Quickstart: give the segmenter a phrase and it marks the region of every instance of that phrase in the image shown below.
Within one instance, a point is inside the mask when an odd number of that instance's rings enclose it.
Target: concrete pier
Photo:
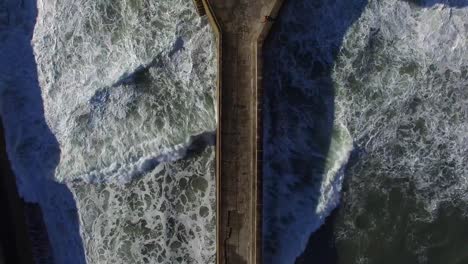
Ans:
[[[262,263],[262,220],[262,186],[261,182],[262,170],[262,100],[262,46],[273,21],[265,21],[264,16],[270,16],[275,18],[284,0],[194,0],[199,14],[206,13],[216,34],[218,45],[218,84],[217,91],[218,123],[216,152],[217,164],[217,264],[244,264]],[[204,11],[199,11],[200,3],[203,3]]]

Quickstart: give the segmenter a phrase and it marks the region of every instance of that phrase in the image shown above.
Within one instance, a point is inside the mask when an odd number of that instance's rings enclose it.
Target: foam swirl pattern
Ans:
[[[89,263],[215,263],[216,246],[214,238],[216,223],[214,165],[214,149],[210,146],[199,157],[188,160],[181,160],[171,163],[161,164],[144,177],[136,179],[127,185],[103,184],[88,184],[80,181],[70,184],[76,196],[88,264]]]
[[[338,204],[344,175],[347,183],[336,233],[344,263],[383,263],[392,259],[394,263],[402,263],[411,259],[415,263],[429,263],[428,248],[438,249],[447,243],[446,257],[451,257],[456,264],[456,252],[465,252],[457,242],[450,244],[444,239],[447,234],[431,237],[427,234],[441,234],[445,229],[434,222],[442,207],[441,221],[466,221],[466,218],[449,218],[450,215],[466,214],[467,192],[468,125],[467,106],[468,2],[463,0],[419,1],[390,0],[384,1],[339,0],[335,1],[291,1],[287,2],[265,52],[266,56],[265,77],[267,83],[265,91],[264,144],[264,233],[265,261],[269,263],[293,263],[305,247],[310,236]],[[374,246],[380,242],[390,254],[384,254]],[[453,241],[464,241],[456,235],[452,235]],[[350,155],[352,162],[344,167]],[[439,259],[435,252],[432,259]]]
[[[333,74],[337,90],[337,106],[340,117],[349,129],[359,149],[356,162],[350,169],[348,177],[348,190],[344,193],[343,208],[338,218],[337,239],[347,252],[348,261],[364,263],[379,263],[387,261],[394,263],[466,263],[467,257],[463,245],[467,244],[466,235],[468,176],[468,106],[468,1],[393,1],[370,1],[359,20],[349,30],[342,47]],[[374,245],[379,243],[386,253],[382,255]]]
[[[363,177],[373,172],[373,168],[380,168],[387,177],[394,179],[409,179],[414,186],[417,195],[428,211],[436,210],[440,202],[451,201],[455,198],[467,201],[466,191],[468,187],[466,180],[468,149],[467,141],[468,127],[467,123],[468,49],[468,8],[450,7],[450,4],[437,4],[428,8],[416,6],[404,1],[388,1],[384,3],[370,1],[368,7],[346,37],[334,74],[338,92],[338,111],[361,148],[366,151],[366,162],[374,163],[359,173]]]
[[[38,2],[39,12],[33,38],[33,44],[47,123],[60,145],[60,161],[50,178],[67,186],[73,194],[77,209],[86,263],[213,263],[215,254],[215,200],[213,132],[215,128],[215,65],[214,38],[206,19],[201,19],[195,14],[191,1],[156,1],[136,0],[114,1],[105,0],[91,1],[44,0]],[[56,216],[50,207],[49,219],[60,218],[60,225],[54,226],[51,220],[48,229],[57,260],[61,263],[79,263],[72,255],[61,256],[77,245],[62,235],[60,226],[68,226],[66,213]],[[41,200],[41,204],[60,204],[59,196],[49,195]],[[71,224],[73,216],[67,216]]]
[[[39,1],[39,14],[33,40],[48,123],[59,141],[61,149],[61,160],[55,174],[56,180],[82,179],[88,181],[125,181],[145,173],[142,163],[149,158],[177,152],[177,145],[184,144],[190,136],[215,129],[213,94],[215,71],[212,63],[215,55],[209,25],[195,15],[191,1],[51,1]]]

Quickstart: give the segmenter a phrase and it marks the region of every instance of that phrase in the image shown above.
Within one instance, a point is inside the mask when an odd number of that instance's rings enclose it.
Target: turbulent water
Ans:
[[[25,199],[41,205],[56,263],[213,263],[215,259],[215,202],[213,137],[216,123],[214,90],[216,74],[214,40],[206,19],[197,18],[190,0],[158,0],[90,1],[44,0],[36,2],[8,0],[0,3],[0,100],[9,156],[16,174],[20,192]],[[464,1],[295,0],[286,2],[265,48],[264,184],[264,263],[293,263],[305,248],[309,237],[325,220],[328,214],[343,201],[335,226],[335,237],[340,263],[463,263],[467,262],[466,249],[467,170],[468,66],[468,2]]]
[[[390,1],[386,3],[371,2],[356,25],[352,28],[347,36],[334,72],[338,93],[338,104],[342,115],[356,142],[365,153],[363,159],[368,163],[359,177],[372,174],[375,167],[389,179],[404,179],[413,185],[415,193],[429,211],[435,210],[442,201],[468,201],[467,166],[466,168],[468,149],[467,140],[468,126],[467,122],[468,78],[468,2],[465,1],[466,8],[450,7],[449,3],[423,7],[400,1]]]
[[[77,182],[70,185],[76,194],[77,204],[88,263],[215,263],[215,209],[214,152],[210,147],[200,157],[166,164],[158,167],[147,175],[126,185],[104,184],[87,184],[83,182]]]
[[[212,66],[215,55],[209,26],[195,15],[191,1],[103,1],[39,1],[39,14],[33,40],[48,121],[61,146],[61,159],[54,177],[61,181],[78,178],[93,182],[114,180],[125,181],[145,173],[153,167],[147,165],[148,161],[179,159],[178,145],[185,144],[190,136],[215,129],[213,94],[215,72]]]
[[[56,263],[214,263],[215,253],[214,133],[216,121],[214,88],[216,75],[215,66],[214,38],[207,21],[196,16],[192,1],[148,1],[142,0],[114,1],[90,1],[45,0],[41,1],[7,2],[1,9],[1,19],[6,18],[6,27],[2,29],[2,114],[8,138],[9,155],[18,178],[19,191],[25,199],[41,205]]]
[[[468,181],[468,143],[468,1],[429,1],[425,2],[385,1],[370,1],[358,22],[352,27],[347,35],[333,74],[338,90],[337,101],[342,115],[359,149],[358,162],[350,168],[348,188],[343,200],[344,204],[337,229],[340,247],[347,248],[347,260],[366,263],[466,263],[468,259],[466,248],[468,244],[467,236]],[[344,246],[351,241],[361,246],[352,248]],[[380,242],[382,247],[388,249],[386,254],[374,245]]]
[[[468,1],[383,1],[338,1],[287,1],[266,51],[265,146],[265,225],[264,229],[265,255],[267,263],[293,263],[305,246],[310,234],[318,228],[328,214],[338,204],[343,176],[346,184],[341,208],[334,226],[338,263],[466,263],[467,184],[468,130],[467,54],[468,48]],[[351,160],[345,170],[329,170],[330,159],[336,169],[346,163],[352,148]],[[320,249],[314,253],[320,255]]]

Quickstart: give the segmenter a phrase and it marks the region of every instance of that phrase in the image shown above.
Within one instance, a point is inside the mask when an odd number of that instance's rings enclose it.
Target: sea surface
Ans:
[[[266,59],[265,137],[264,242],[265,263],[296,263],[331,263],[468,263],[468,165],[468,5],[468,1],[337,0],[333,1],[287,1],[265,51]],[[335,207],[341,204],[320,234],[321,243],[312,235]]]
[[[216,53],[214,49],[214,38],[206,18],[199,18],[190,0],[69,1],[65,0],[11,1],[1,6],[2,29],[1,49],[2,59],[2,115],[8,139],[7,149],[18,179],[19,192],[27,201],[41,204],[55,263],[215,263],[215,195],[214,166]]]
[[[468,147],[468,0],[295,0],[286,2],[265,47],[264,162],[264,251],[265,263],[309,263],[322,259],[322,246],[333,253],[333,260],[323,263],[468,263],[468,179],[467,167]],[[38,0],[4,0],[0,5],[0,109],[7,139],[7,150],[15,172],[20,193],[26,201],[38,203],[41,207],[55,263],[215,263],[215,218],[214,139],[216,124],[216,61],[215,40],[206,18],[197,17],[191,0]],[[313,234],[325,223],[329,233],[317,251],[312,245]],[[333,221],[326,219],[334,211]]]

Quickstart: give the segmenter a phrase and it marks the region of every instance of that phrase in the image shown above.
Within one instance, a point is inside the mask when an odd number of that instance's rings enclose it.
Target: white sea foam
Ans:
[[[216,248],[214,241],[214,236],[216,225],[214,220],[216,212],[215,207],[214,152],[212,148],[207,148],[201,155],[190,160],[180,160],[175,162],[159,164],[144,177],[137,178],[125,185],[108,183],[98,184],[87,184],[83,182],[75,182],[70,185],[76,197],[77,205],[79,211],[85,250],[88,263],[214,263]]]
[[[320,216],[318,220],[319,225],[321,225],[325,219],[330,213],[339,203],[340,194],[344,175],[344,170],[350,156],[351,152],[353,149],[353,141],[346,127],[339,123],[334,129],[326,162],[326,166],[324,176],[321,183],[320,192],[320,196],[316,208],[316,214]]]
[[[371,1],[368,7],[346,37],[341,56],[334,73],[338,87],[340,111],[343,119],[359,146],[367,152],[369,161],[377,162],[384,168],[378,168],[390,179],[408,178],[415,187],[416,194],[429,212],[435,212],[439,204],[446,201],[466,200],[465,192],[468,188],[466,180],[467,174],[466,160],[468,151],[467,143],[468,126],[466,122],[467,110],[468,29],[466,25],[468,10],[466,1],[434,3],[429,5],[416,6],[404,1],[388,1],[384,3]],[[361,180],[378,169],[368,165],[355,180]],[[461,5],[450,6],[456,2]]]
[[[73,219],[69,214],[75,205],[64,199],[64,188],[42,180],[49,178],[68,184],[76,197],[87,261],[91,263],[187,262],[205,263],[214,261],[214,194],[212,149],[189,161],[172,162],[183,156],[189,137],[215,128],[213,88],[215,75],[213,39],[206,20],[197,19],[190,1],[44,1],[38,1],[39,15],[33,40],[48,127],[41,120],[37,91],[27,90],[35,80],[30,68],[23,72],[12,70],[30,64],[31,56],[17,56],[29,46],[28,20],[2,32],[2,69],[1,74],[2,114],[8,139],[8,149],[23,197],[42,204],[57,262],[66,263],[80,262],[73,259],[79,241],[62,234],[74,232]],[[292,24],[278,33],[286,42],[271,50],[271,57],[287,66],[282,75],[285,79],[270,77],[277,90],[266,89],[277,97],[266,98],[265,119],[265,244],[273,263],[292,263],[301,252],[310,235],[338,203],[343,175],[342,171],[352,148],[351,133],[359,147],[384,161],[376,165],[387,171],[397,168],[406,168],[390,175],[394,178],[409,178],[416,187],[417,194],[432,213],[442,201],[453,201],[453,196],[467,201],[466,162],[466,126],[467,46],[466,9],[442,4],[414,8],[407,1],[371,1],[364,11],[363,1],[341,1],[313,4],[306,1],[294,1],[282,19]],[[325,78],[333,66],[334,53],[339,49],[344,37],[344,45],[330,81]],[[60,145],[60,163],[55,143],[46,136],[49,126]],[[401,148],[408,154],[406,159],[397,159],[388,152]],[[184,238],[177,238],[168,226],[177,226]],[[330,88],[336,88],[337,100],[334,105]],[[289,55],[295,52],[304,55],[300,61]],[[311,9],[322,8],[316,15],[309,15]],[[149,192],[145,189],[158,187],[162,192]],[[370,176],[362,171],[361,179],[372,180]],[[148,233],[148,223],[156,232]],[[361,198],[349,196],[358,204]],[[306,16],[293,11],[300,9]]]
[[[206,19],[200,19],[195,13],[191,1],[66,1],[45,0],[37,2],[39,12],[32,42],[34,55],[30,43],[34,18],[34,1],[26,1],[22,4],[14,0],[8,2],[7,9],[10,13],[7,28],[0,24],[2,37],[0,49],[2,56],[0,76],[1,108],[7,139],[7,149],[16,174],[21,195],[29,201],[38,202],[42,207],[56,263],[209,263],[214,262],[214,158],[211,138],[216,124],[214,96],[215,77],[213,37]],[[114,221],[123,221],[132,216],[132,222],[143,214],[150,216],[156,232],[145,233],[145,226],[113,225]],[[145,188],[153,188],[163,180],[163,198],[147,192]],[[130,237],[136,243],[129,248],[124,239]],[[154,246],[143,251],[140,242]],[[138,197],[130,206],[123,200]],[[116,235],[111,242],[106,239],[109,232]],[[106,200],[104,193],[110,193],[115,200]],[[197,147],[208,147],[202,154]],[[166,206],[146,208],[148,204]],[[78,207],[79,225],[74,210]],[[34,56],[37,62],[37,77]],[[4,22],[0,12],[0,23]]]
[[[349,184],[350,190],[344,194],[345,205],[342,212],[344,217],[336,231],[345,243],[362,243],[363,250],[359,251],[360,257],[367,262],[373,262],[375,257],[369,251],[377,237],[386,237],[383,246],[400,245],[399,239],[403,236],[409,238],[404,250],[392,248],[393,252],[408,252],[424,264],[431,255],[427,253],[436,247],[433,240],[429,240],[417,230],[422,226],[431,225],[436,231],[441,223],[433,220],[457,218],[446,211],[452,209],[467,215],[468,167],[467,121],[468,83],[468,1],[391,1],[370,1],[359,20],[348,31],[333,74],[337,86],[338,110],[362,154],[358,162],[350,172]],[[405,230],[390,231],[404,226]],[[446,241],[453,241],[454,237],[448,236]]]
[[[166,148],[158,154],[150,153],[132,163],[124,164],[113,163],[109,166],[98,170],[93,170],[89,171],[84,175],[75,176],[74,178],[68,178],[67,181],[79,180],[89,184],[104,183],[127,184],[135,178],[141,177],[148,173],[152,172],[156,167],[162,163],[168,163],[177,161],[186,157],[191,148],[202,148],[214,145],[215,132],[213,131],[190,137],[185,143],[168,148]],[[201,146],[197,146],[198,143]]]
[[[213,94],[215,71],[208,62],[214,60],[213,45],[209,26],[206,21],[202,22],[192,11],[191,1],[97,1],[39,1],[39,15],[33,41],[39,68],[39,78],[43,93],[47,120],[61,146],[61,158],[54,177],[60,182],[81,177],[102,178],[100,171],[105,175],[114,169],[130,171],[143,159],[160,156],[186,141],[190,136],[207,131],[213,131],[215,127]]]
[[[57,181],[66,182],[74,194],[80,218],[81,232],[87,263],[214,263],[214,192],[213,149],[209,148],[201,158],[194,157],[181,163],[176,161],[184,157],[193,144],[193,136],[215,130],[214,83],[215,76],[213,40],[207,20],[202,20],[195,15],[191,1],[40,1],[39,14],[33,41],[37,59],[47,121],[60,144],[61,156],[54,177]],[[180,187],[181,181],[186,181],[188,187]],[[144,220],[149,226],[135,224]],[[202,191],[197,189],[199,182],[204,186]]]
[[[384,181],[390,179],[403,179],[408,186],[413,186],[419,202],[425,205],[428,214],[432,214],[443,201],[466,201],[467,177],[466,119],[467,42],[467,1],[356,1],[301,1],[287,2],[278,26],[271,39],[272,43],[265,53],[267,62],[265,75],[268,87],[265,100],[265,175],[264,206],[265,224],[264,228],[265,258],[268,263],[293,263],[304,248],[310,234],[318,228],[328,214],[337,204],[343,176],[340,170],[348,158],[352,135],[364,163],[350,180],[354,189],[346,194],[347,204],[353,204],[346,212],[350,215],[356,215],[366,203],[366,193],[373,191],[386,194],[388,186],[382,187]],[[336,143],[327,144],[327,137],[316,131],[330,131],[326,119],[335,120],[335,132],[338,123],[350,130],[342,150],[335,153]],[[358,235],[361,231],[353,226],[354,219],[347,226],[348,236]],[[337,164],[320,170],[320,164],[325,164],[324,153]],[[323,151],[321,144],[330,146],[330,152]],[[329,99],[332,90],[336,95],[334,103]]]

